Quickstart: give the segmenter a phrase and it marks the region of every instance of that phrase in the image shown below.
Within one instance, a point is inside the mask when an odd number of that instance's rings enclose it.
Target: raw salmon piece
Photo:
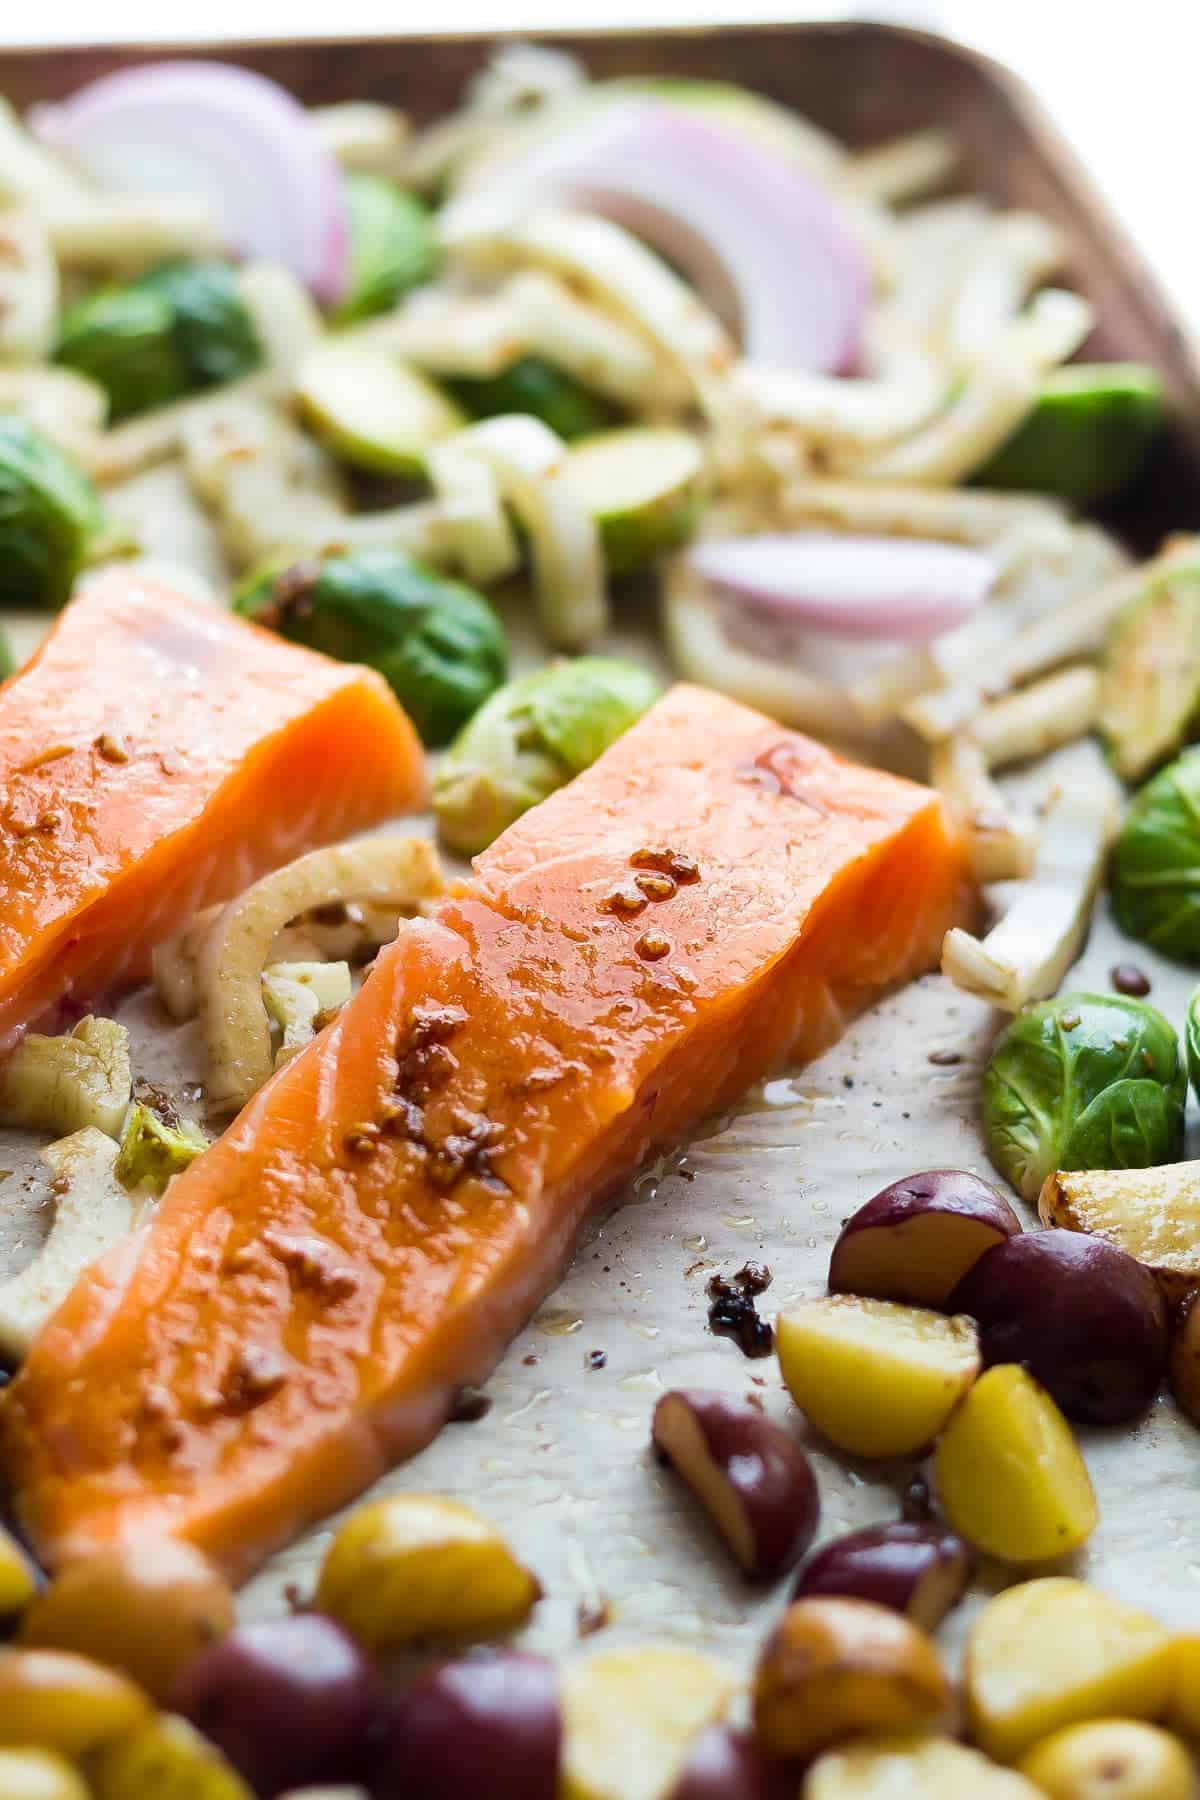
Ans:
[[[713,693],[679,686],[572,785],[527,815],[478,860],[476,878],[404,930],[341,1016],[257,1095],[224,1138],[175,1181],[147,1231],[88,1271],[37,1340],[0,1413],[4,1457],[23,1523],[52,1565],[161,1530],[199,1543],[237,1576],[435,1435],[461,1384],[481,1381],[561,1273],[583,1223],[648,1155],[670,1144],[772,1067],[817,1053],[873,996],[935,963],[944,930],[966,910],[964,859],[937,798],[922,788],[861,768]]]
[[[0,688],[0,1044],[67,992],[89,996],[147,974],[150,949],[204,905],[228,898],[289,857],[422,803],[425,790],[423,756],[415,733],[380,676],[297,648],[224,612],[119,571],[87,584],[30,663]]]

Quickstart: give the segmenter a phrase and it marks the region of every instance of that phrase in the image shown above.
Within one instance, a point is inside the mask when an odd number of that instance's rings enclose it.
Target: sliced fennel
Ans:
[[[1099,749],[1091,742],[1079,746],[1069,765],[1060,770],[1059,783],[1044,816],[1032,876],[1018,891],[1008,910],[982,941],[959,927],[948,932],[943,945],[942,970],[955,985],[1005,1011],[1017,1012],[1028,1002],[1054,994],[1080,951],[1120,816],[1121,792]]]
[[[67,1035],[53,1037],[30,1033],[21,1040],[0,1069],[0,1123],[64,1135],[90,1126],[113,1138],[119,1137],[132,1089],[128,1030],[111,1019],[88,1015]]]
[[[55,1208],[52,1226],[38,1254],[18,1275],[0,1286],[0,1353],[9,1360],[21,1360],[37,1332],[64,1299],[83,1270],[130,1231],[136,1221],[135,1204],[114,1173],[118,1150],[113,1138],[90,1125],[46,1147],[40,1155],[52,1172]]]
[[[58,325],[59,297],[58,267],[45,228],[33,210],[0,214],[0,363],[32,363],[45,361],[53,349]]]
[[[278,962],[264,969],[262,979],[263,1000],[269,1015],[280,1028],[281,1040],[275,1056],[275,1068],[280,1067],[307,1045],[316,1034],[323,1016],[335,1013],[350,999],[352,989],[351,972],[347,962],[296,962]]]

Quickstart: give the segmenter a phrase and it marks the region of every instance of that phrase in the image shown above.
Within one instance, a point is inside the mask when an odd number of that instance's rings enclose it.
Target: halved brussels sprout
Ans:
[[[348,291],[331,316],[340,325],[386,311],[406,292],[431,278],[440,258],[429,212],[420,200],[380,176],[360,173],[346,177],[344,184],[349,230],[350,276]]]
[[[1109,633],[1103,669],[1098,721],[1109,748],[1114,767],[1125,780],[1138,780],[1193,736],[1200,721],[1200,550],[1194,566],[1175,568],[1153,580],[1119,615]]]
[[[465,425],[464,416],[436,386],[384,350],[333,340],[305,358],[297,377],[296,396],[300,409],[329,451],[343,462],[369,471],[408,476],[423,475],[428,448]]]
[[[1134,478],[1163,422],[1163,387],[1155,370],[1136,363],[1078,364],[1062,367],[1047,378],[1037,403],[1023,424],[972,478],[979,486],[1056,494],[1081,506],[1090,506],[1121,491]]]
[[[448,377],[444,383],[461,407],[475,419],[512,414],[529,414],[541,420],[567,442],[602,432],[617,422],[617,411],[602,397],[594,393],[574,377],[540,356],[526,355],[492,377]]]
[[[75,578],[91,552],[104,524],[100,501],[90,481],[64,454],[20,417],[0,416],[0,605],[59,608],[68,599]]]
[[[644,667],[613,658],[583,657],[535,671],[498,690],[454,741],[434,780],[433,805],[445,844],[467,856],[480,852],[517,818],[593,763],[658,698],[659,684]]]
[[[445,745],[502,682],[508,670],[508,645],[502,624],[488,603],[471,588],[438,575],[402,552],[379,549],[260,570],[244,582],[235,599],[235,611],[291,639],[341,660],[366,663],[384,675],[427,746]]]
[[[1118,923],[1126,933],[1183,962],[1200,962],[1200,748],[1184,753],[1145,784],[1134,799],[1116,841],[1111,876],[1113,901]]]
[[[129,1109],[122,1134],[115,1169],[116,1177],[128,1191],[144,1187],[161,1196],[173,1176],[183,1171],[208,1147],[208,1140],[198,1126],[186,1119],[171,1123],[152,1107],[138,1101]]]
[[[234,271],[219,262],[175,262],[160,265],[129,284],[103,288],[69,308],[62,320],[56,359],[93,379],[108,392],[113,421],[241,376],[259,365],[263,357],[252,319],[241,297]]]
[[[702,510],[705,461],[700,441],[689,432],[670,428],[634,427],[607,432],[576,445],[565,460],[563,476],[566,486],[595,518],[610,572],[625,573],[684,543],[694,533]]]
[[[1047,1176],[1056,1170],[1146,1168],[1176,1159],[1182,1144],[1187,1076],[1175,1031],[1153,1006],[1120,996],[1076,993],[1041,1002],[1018,1015],[996,1041],[982,1084],[983,1127],[993,1166],[1028,1200],[1035,1201]]]

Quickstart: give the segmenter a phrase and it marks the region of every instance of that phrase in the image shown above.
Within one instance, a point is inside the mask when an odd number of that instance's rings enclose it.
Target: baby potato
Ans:
[[[481,1786],[489,1800],[557,1800],[562,1733],[558,1671],[540,1656],[509,1647],[470,1654],[425,1670],[396,1694],[388,1694],[377,1709],[371,1728],[373,1743],[366,1777],[373,1800],[459,1800]]]
[[[0,1750],[0,1794],[7,1800],[89,1800],[89,1790],[80,1776],[65,1759],[52,1752],[35,1749]]]
[[[1020,1762],[1019,1769],[1049,1800],[1195,1800],[1197,1786],[1191,1759],[1179,1740],[1154,1725],[1123,1719],[1106,1719],[1065,1727],[1034,1747]]]
[[[881,1300],[836,1295],[799,1304],[779,1316],[776,1342],[782,1375],[792,1396],[816,1428],[838,1448],[863,1457],[907,1456],[923,1451],[937,1436],[979,1373],[980,1357],[975,1325],[969,1320]]]
[[[1190,1296],[1180,1311],[1171,1340],[1168,1369],[1171,1390],[1179,1407],[1193,1423],[1200,1424],[1200,1290]]]
[[[0,1745],[40,1745],[73,1759],[138,1726],[151,1713],[147,1694],[123,1676],[81,1656],[51,1649],[0,1649]]]
[[[1094,1529],[1099,1517],[1090,1477],[1070,1429],[1050,1396],[1022,1367],[1008,1363],[991,1368],[977,1381],[936,1446],[934,1465],[942,1506],[952,1527],[975,1548],[1014,1564],[1042,1563],[1079,1549]]]
[[[1167,1351],[1167,1307],[1150,1271],[1115,1245],[1073,1230],[1045,1229],[1009,1239],[987,1252],[963,1278],[951,1298],[951,1307],[976,1319],[985,1363],[1021,1363],[1042,1383],[1068,1418],[1085,1423],[1114,1424],[1136,1417],[1150,1404],[1163,1376]]]
[[[820,1513],[816,1480],[803,1449],[789,1434],[748,1403],[715,1391],[692,1389],[670,1391],[659,1400],[654,1415],[652,1441],[706,1510],[746,1574],[753,1579],[769,1580],[794,1564],[813,1541]]]
[[[1179,1635],[1173,1639],[1171,1650],[1171,1673],[1170,1696],[1166,1717],[1169,1727],[1194,1741],[1200,1741],[1200,1632]]]
[[[905,1177],[876,1194],[845,1223],[833,1250],[829,1272],[829,1290],[943,1309],[958,1281],[988,1249],[1019,1234],[1022,1228],[1015,1212],[997,1188],[965,1170],[935,1169]]]
[[[681,1776],[668,1800],[795,1800],[795,1779],[785,1766],[771,1760],[748,1732],[722,1724],[714,1724],[701,1731],[692,1744]]]
[[[1037,1800],[1038,1790],[1019,1773],[997,1767],[978,1752],[944,1737],[914,1736],[876,1739],[825,1753],[809,1770],[803,1789],[803,1800],[969,1800]]]
[[[177,1540],[156,1539],[118,1547],[68,1565],[32,1603],[21,1620],[19,1639],[24,1644],[73,1651],[126,1673],[161,1704],[169,1698],[179,1673],[197,1652],[232,1628],[236,1614],[230,1587],[198,1550]]]
[[[27,1606],[37,1590],[37,1577],[33,1564],[12,1535],[0,1526],[0,1618],[9,1619],[18,1614]]]
[[[107,1746],[96,1756],[89,1768],[95,1800],[254,1800],[253,1792],[213,1746],[184,1720],[165,1713],[149,1719],[128,1735]]]
[[[921,1521],[894,1520],[866,1527],[825,1544],[801,1571],[792,1590],[795,1599],[832,1595],[869,1601],[902,1613],[926,1631],[934,1631],[954,1605],[961,1599],[971,1577],[972,1559],[965,1543],[951,1529],[935,1520]]]
[[[1109,1716],[1152,1719],[1164,1714],[1172,1681],[1172,1646],[1169,1634],[1156,1620],[1079,1581],[1061,1576],[1023,1582],[1000,1593],[985,1606],[969,1637],[964,1672],[970,1730],[983,1749],[1001,1761],[1015,1761],[1033,1745],[1066,1725]]]
[[[564,1728],[561,1800],[667,1800],[684,1768],[693,1741],[705,1727],[723,1717],[738,1685],[732,1672],[711,1657],[683,1649],[649,1646],[600,1653],[566,1667],[562,1692]]]
[[[928,1727],[947,1709],[951,1689],[936,1647],[924,1633],[893,1610],[859,1600],[823,1598],[799,1600],[789,1607],[763,1649],[754,1675],[752,1701],[756,1735],[769,1752],[783,1758],[809,1758],[839,1741],[864,1733],[900,1732]]]
[[[493,1527],[470,1507],[444,1497],[399,1493],[358,1508],[337,1533],[323,1563],[317,1587],[317,1605],[340,1621],[370,1649],[392,1648],[423,1639],[472,1640],[501,1635],[523,1624],[541,1596],[540,1582],[515,1557]]]

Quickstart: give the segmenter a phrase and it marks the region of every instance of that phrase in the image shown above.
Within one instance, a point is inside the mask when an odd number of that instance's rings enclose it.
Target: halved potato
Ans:
[[[825,1753],[810,1769],[803,1788],[804,1800],[967,1800],[1035,1800],[1041,1791],[1017,1772],[997,1767],[981,1754],[945,1737],[916,1736],[877,1739]]]
[[[1047,1177],[1039,1199],[1039,1212],[1043,1223],[1091,1233],[1113,1243],[1152,1270],[1169,1304],[1180,1302],[1200,1283],[1200,1160],[1146,1169],[1059,1171]]]
[[[737,1686],[733,1672],[712,1658],[683,1648],[641,1646],[594,1655],[568,1667],[563,1676],[562,1697],[564,1734],[561,1785],[562,1800],[662,1800],[671,1793],[683,1769],[692,1742],[703,1728],[724,1716]]]
[[[965,1665],[966,1700],[971,1731],[984,1750],[1001,1761],[1013,1761],[1050,1733],[1080,1721],[1109,1717],[1153,1719],[1164,1713],[1172,1684],[1171,1634],[1154,1619],[1075,1579],[1051,1577],[1030,1581],[1001,1592],[985,1607],[970,1636]]]

